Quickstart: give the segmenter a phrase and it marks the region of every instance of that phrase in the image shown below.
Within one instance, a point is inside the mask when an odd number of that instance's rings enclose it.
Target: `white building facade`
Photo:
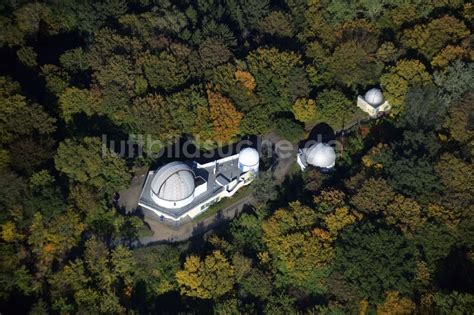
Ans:
[[[171,162],[154,171],[149,172],[141,193],[138,204],[146,215],[156,219],[171,221],[177,223],[182,220],[194,218],[207,210],[209,206],[218,202],[223,198],[230,198],[241,188],[251,183],[258,174],[259,162],[259,156],[258,151],[252,148],[245,148],[237,154],[203,164],[195,162]]]

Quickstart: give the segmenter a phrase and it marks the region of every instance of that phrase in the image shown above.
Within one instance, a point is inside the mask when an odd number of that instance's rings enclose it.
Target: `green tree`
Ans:
[[[272,11],[271,13],[258,22],[258,27],[259,31],[273,36],[286,37],[293,37],[294,33],[293,26],[291,22],[291,16],[285,12],[279,11]]]
[[[350,41],[337,46],[332,56],[327,61],[327,67],[328,75],[337,83],[354,89],[357,87],[365,88],[366,86],[375,84],[381,73],[383,68],[383,64],[375,59],[370,52],[366,51],[358,42]]]
[[[29,46],[22,46],[17,52],[17,56],[21,63],[28,67],[33,68],[37,66],[37,54],[33,48]]]
[[[335,268],[343,274],[353,284],[359,289],[361,294],[373,302],[379,302],[383,301],[384,292],[391,290],[395,290],[405,294],[410,294],[412,290],[411,282],[414,276],[415,264],[415,247],[393,230],[382,228],[375,228],[371,223],[363,223],[360,225],[348,228],[340,234],[340,239],[336,248],[337,253],[335,261]]]
[[[127,185],[130,177],[125,162],[114,153],[109,150],[103,151],[100,139],[88,137],[79,141],[75,141],[71,139],[67,139],[60,144],[54,160],[55,164],[57,170],[65,174],[73,182],[83,183],[104,193],[110,195]]]
[[[155,88],[159,87],[166,90],[170,90],[185,83],[188,79],[190,74],[189,73],[188,65],[184,61],[180,60],[173,55],[167,52],[161,52],[158,56],[150,54],[146,54],[143,59],[143,71],[150,85]]]
[[[281,52],[275,48],[260,48],[252,52],[247,57],[247,61],[250,71],[255,78],[257,85],[256,90],[257,94],[263,98],[263,102],[268,105],[268,109],[272,112],[281,111],[289,111],[294,100],[299,97],[307,97],[308,95],[302,95],[296,90],[291,91],[290,86],[298,80],[304,79],[305,74],[303,70],[303,77],[295,78],[290,77],[302,65],[301,57],[297,54],[292,52]]]
[[[344,127],[344,123],[349,122],[349,118],[355,110],[355,105],[350,100],[346,98],[344,94],[338,90],[332,89],[325,89],[317,95],[316,99],[317,109],[317,121],[323,121],[328,124],[336,130]]]
[[[442,71],[434,71],[434,82],[440,89],[440,95],[445,104],[448,105],[461,99],[464,94],[468,91],[472,91],[474,88],[474,63],[470,63],[466,64],[458,60]]]
[[[405,98],[410,88],[427,86],[431,84],[431,77],[422,63],[416,60],[408,60],[404,59],[397,62],[395,66],[389,68],[387,73],[383,74],[380,79],[381,85],[385,92],[385,96],[392,106],[392,110],[395,115],[404,111]]]

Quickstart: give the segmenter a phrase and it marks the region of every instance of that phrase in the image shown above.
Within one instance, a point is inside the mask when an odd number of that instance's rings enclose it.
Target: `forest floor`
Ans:
[[[246,194],[234,202],[210,216],[206,217],[198,222],[192,221],[184,224],[177,228],[174,228],[149,218],[145,217],[144,219],[153,234],[140,236],[140,243],[144,245],[152,243],[163,243],[184,241],[190,238],[204,233],[215,228],[222,223],[230,221],[234,218],[243,210],[244,206],[255,202],[252,194]],[[132,180],[130,185],[126,190],[119,192],[120,198],[118,202],[119,208],[128,213],[132,213],[137,211],[137,205],[140,193],[149,167],[145,167],[137,170]],[[293,145],[290,151],[286,153],[286,158],[277,155],[277,162],[272,169],[273,175],[277,183],[281,183],[296,161],[296,156],[297,146]],[[276,143],[283,139],[273,133],[264,136],[264,139]]]

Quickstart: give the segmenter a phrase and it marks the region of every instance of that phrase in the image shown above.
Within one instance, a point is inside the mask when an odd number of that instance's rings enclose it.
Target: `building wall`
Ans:
[[[139,205],[146,210],[155,213],[159,217],[163,216],[165,218],[169,220],[175,221],[179,221],[187,217],[194,218],[207,210],[209,206],[219,201],[223,198],[227,198],[231,197],[241,188],[251,183],[256,176],[251,172],[247,172],[240,177],[241,181],[235,180],[226,185],[226,188],[230,186],[236,186],[231,190],[225,189],[220,193],[202,202],[179,217],[177,218],[167,215],[167,214],[143,204],[139,203]]]

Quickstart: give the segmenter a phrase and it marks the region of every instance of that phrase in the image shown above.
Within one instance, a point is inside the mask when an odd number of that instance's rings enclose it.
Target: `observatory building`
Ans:
[[[388,101],[384,100],[384,98],[381,89],[373,88],[366,92],[364,97],[358,95],[357,105],[360,109],[367,113],[371,116],[376,116],[380,113],[388,111],[391,107]]]
[[[177,161],[166,164],[154,171],[149,172],[142,189],[138,204],[141,208],[145,216],[163,221],[179,223],[177,222],[188,217],[192,219],[208,209],[210,205],[218,202],[223,198],[232,196],[242,187],[249,184],[258,175],[259,161],[259,153],[254,148],[244,148],[238,154],[220,159],[204,164],[200,164],[196,162],[181,162]]]
[[[310,165],[321,169],[322,170],[328,170],[332,169],[335,165],[336,157],[335,151],[330,145],[323,143],[317,143],[307,148],[299,149],[297,156],[297,162],[303,172]]]

